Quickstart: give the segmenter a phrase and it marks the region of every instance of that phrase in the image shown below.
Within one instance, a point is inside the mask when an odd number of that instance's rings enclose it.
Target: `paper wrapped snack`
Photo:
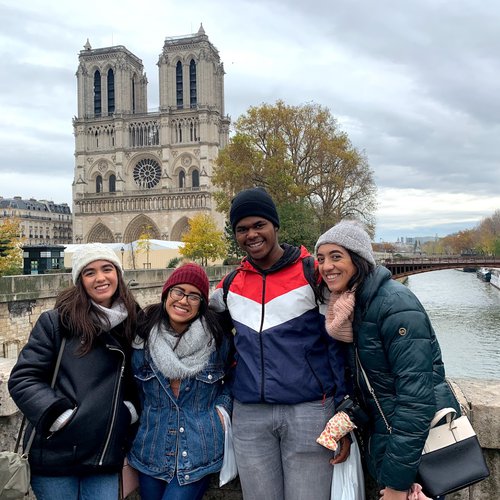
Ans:
[[[320,436],[316,439],[317,443],[331,450],[335,451],[338,446],[338,442],[342,437],[346,435],[356,427],[345,412],[341,411],[337,413],[329,420]]]

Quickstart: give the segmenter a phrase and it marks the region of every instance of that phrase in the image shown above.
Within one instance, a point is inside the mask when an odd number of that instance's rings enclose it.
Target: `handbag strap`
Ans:
[[[392,428],[389,424],[378,399],[373,388],[370,383],[367,375],[361,363],[357,349],[355,349],[356,359],[358,365],[365,381],[367,387],[375,402],[379,412],[382,418],[390,435],[392,432]]]
[[[437,411],[435,415],[430,424],[430,427],[433,428],[440,420],[446,416],[447,422],[450,423],[454,419],[456,415],[456,411],[454,408],[448,407]]]
[[[66,342],[66,337],[63,337],[61,343],[52,378],[50,389],[54,389],[61,362],[62,357]],[[14,452],[17,453],[21,442],[22,434],[26,421],[26,416],[23,415],[22,421],[16,442]],[[34,425],[25,449],[23,455],[28,456],[31,447],[36,433],[36,429]]]

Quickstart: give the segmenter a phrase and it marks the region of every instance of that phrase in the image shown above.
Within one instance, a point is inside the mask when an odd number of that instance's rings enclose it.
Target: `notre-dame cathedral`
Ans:
[[[77,73],[78,93],[78,114],[73,120],[75,140],[75,171],[73,185],[74,243],[98,242],[130,243],[146,232],[150,238],[178,241],[187,229],[190,217],[201,212],[211,214],[222,229],[224,218],[216,209],[211,183],[212,170],[220,149],[227,144],[230,120],[224,113],[224,69],[217,50],[201,27],[196,34],[179,37],[167,37],[158,61],[159,73],[159,109],[152,112],[147,109],[147,80],[141,60],[122,45],[93,49],[88,41],[80,53]]]

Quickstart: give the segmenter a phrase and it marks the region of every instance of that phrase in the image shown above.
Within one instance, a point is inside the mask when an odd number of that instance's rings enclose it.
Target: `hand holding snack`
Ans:
[[[337,449],[339,440],[346,435],[356,427],[345,412],[342,411],[338,412],[329,420],[320,436],[316,439],[317,443],[329,449],[334,451]]]

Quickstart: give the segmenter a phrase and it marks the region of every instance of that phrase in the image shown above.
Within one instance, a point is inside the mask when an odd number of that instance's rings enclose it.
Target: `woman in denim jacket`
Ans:
[[[175,270],[164,285],[160,303],[147,307],[140,319],[132,359],[132,366],[141,396],[142,406],[139,429],[129,455],[129,463],[139,471],[141,497],[148,500],[196,500],[202,498],[207,488],[211,474],[221,471],[224,450],[224,434],[223,411],[230,415],[232,410],[232,399],[224,377],[230,349],[230,339],[225,334],[218,316],[207,308],[209,284],[205,271],[199,265],[188,263]]]

